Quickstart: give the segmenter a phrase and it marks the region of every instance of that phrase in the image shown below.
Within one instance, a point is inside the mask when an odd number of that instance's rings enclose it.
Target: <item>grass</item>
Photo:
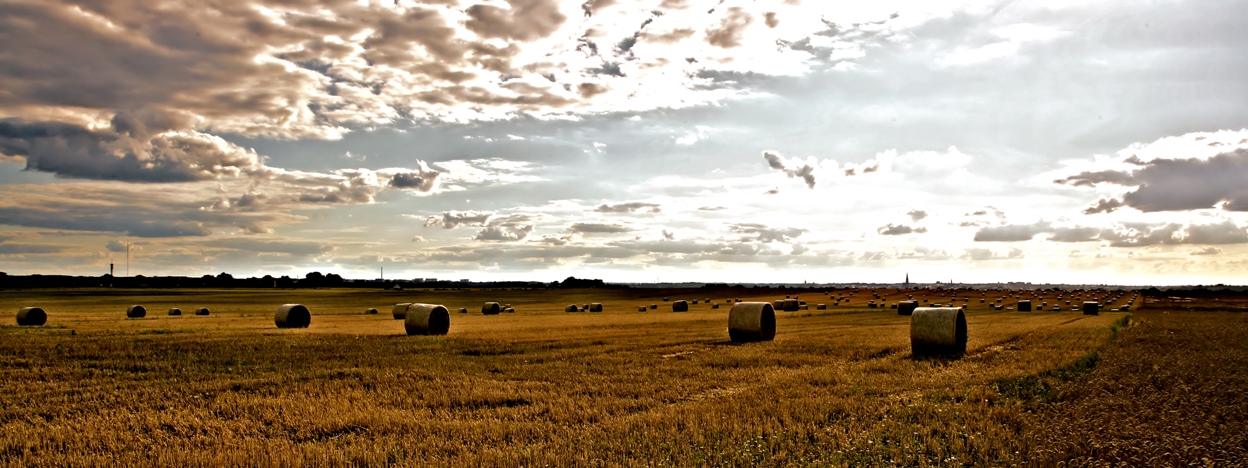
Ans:
[[[831,310],[779,314],[776,341],[738,345],[726,340],[727,307],[715,310],[701,303],[684,314],[661,309],[639,314],[637,305],[663,302],[660,297],[773,300],[787,293],[774,291],[467,291],[259,290],[103,291],[0,291],[0,309],[38,303],[49,311],[49,327],[0,326],[0,462],[22,466],[59,465],[557,465],[734,466],[789,465],[847,466],[888,464],[944,466],[1025,462],[1031,448],[1035,404],[1018,404],[1034,391],[1027,376],[1057,375],[1064,380],[1086,375],[1087,355],[1106,346],[1127,314],[1015,313],[970,306],[968,354],[961,360],[914,360],[909,356],[908,319],[890,310],[865,308],[869,292]],[[469,308],[474,314],[452,313],[450,335],[409,338],[387,312],[392,303],[415,301]],[[314,312],[311,328],[277,331],[271,319],[277,304],[304,303]],[[482,317],[478,305],[489,299],[512,304],[519,313]],[[604,302],[605,313],[563,313],[564,304]],[[214,310],[208,317],[162,315],[169,306],[190,310],[202,304]],[[147,319],[124,319],[126,304],[147,305]],[[829,296],[800,293],[812,306]],[[378,307],[382,314],[363,315],[366,307]]]

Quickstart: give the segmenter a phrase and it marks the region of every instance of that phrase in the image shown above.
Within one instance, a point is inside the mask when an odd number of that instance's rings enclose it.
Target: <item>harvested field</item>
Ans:
[[[707,296],[739,296],[750,302],[776,300],[776,291],[587,290],[551,291],[174,290],[142,291],[0,291],[0,308],[38,302],[49,312],[47,327],[0,326],[0,460],[13,465],[205,465],[394,464],[414,466],[617,465],[991,465],[1072,459],[1099,454],[1097,446],[1041,443],[1063,433],[1054,421],[1083,404],[1074,390],[1101,371],[1086,364],[1098,352],[1107,363],[1122,345],[1153,325],[1121,328],[1128,314],[1111,311],[1089,317],[1077,312],[1023,314],[969,307],[967,356],[958,360],[915,360],[909,355],[909,318],[888,309],[866,309],[862,291],[835,309],[777,314],[775,341],[733,345],[726,334],[728,309],[700,304],[683,313],[632,310],[638,304]],[[486,301],[508,302],[522,311],[503,315],[455,314],[446,336],[406,336],[403,323],[385,315],[360,315],[362,307],[385,308],[404,301],[477,309]],[[145,319],[126,319],[115,306],[141,302],[159,310],[202,303],[213,310],[209,317],[150,314]],[[313,312],[310,328],[280,330],[273,326],[273,310],[282,303],[301,303]],[[592,298],[605,304],[603,314],[566,314],[563,307]],[[1046,398],[1027,397],[1018,383],[1036,381]],[[1088,444],[1116,443],[1108,431],[1086,439]],[[1244,321],[1224,321],[1242,332]]]

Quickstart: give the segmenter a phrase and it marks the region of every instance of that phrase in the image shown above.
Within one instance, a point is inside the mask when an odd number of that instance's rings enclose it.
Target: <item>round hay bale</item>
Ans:
[[[408,307],[412,304],[408,303],[399,303],[394,305],[392,311],[392,315],[395,320],[401,320],[405,318]]]
[[[648,310],[646,306],[639,306],[638,309],[639,312],[645,312]]]
[[[571,304],[565,307],[565,312],[579,312],[579,307],[575,304]]]
[[[656,310],[657,308],[657,304],[652,304],[648,307],[652,310]]]
[[[167,312],[169,316],[178,316],[182,315],[182,311],[178,308],[170,308]]]
[[[801,310],[809,310],[809,306],[807,305],[803,304],[799,306],[800,311]]]
[[[1082,306],[1082,310],[1084,315],[1099,315],[1099,303],[1094,301],[1085,301]]]
[[[1028,312],[1032,311],[1032,304],[1030,300],[1020,300],[1017,304],[1017,310],[1020,312]]]
[[[719,304],[712,304],[712,309],[719,309]]]
[[[27,307],[25,308],[20,308],[16,316],[17,324],[20,326],[41,326],[47,323],[47,314],[42,308],[36,307]]]
[[[467,314],[469,312],[468,308],[460,308],[459,311],[459,313],[463,314]]]
[[[825,304],[816,304],[816,310],[825,310],[827,309],[827,305]]]
[[[912,316],[913,311],[917,309],[918,305],[917,301],[909,300],[911,301],[902,301],[898,302],[897,307],[898,315],[905,316]]]
[[[917,308],[912,312],[910,329],[912,352],[913,356],[959,356],[965,353],[967,340],[967,326],[963,310],[956,308]]]
[[[772,302],[773,306],[773,311],[778,310],[784,310],[784,300],[776,300]]]
[[[789,312],[798,311],[800,308],[798,299],[785,299],[783,302],[783,310]]]
[[[728,330],[731,341],[736,342],[746,342],[769,341],[774,339],[776,331],[776,322],[773,304],[766,302],[743,302],[734,304],[730,311],[728,323]]]
[[[1120,308],[1121,311],[1125,312],[1129,311],[1129,310],[1131,306],[1129,305],[1125,305]]]
[[[364,313],[367,314],[377,314],[379,313],[377,309],[375,308],[367,308]]]
[[[688,301],[683,300],[679,300],[672,302],[672,306],[673,312],[687,312],[689,307]]]
[[[141,305],[131,305],[127,310],[126,314],[128,318],[141,318],[145,317],[146,313],[146,309]]]
[[[497,315],[502,311],[502,307],[499,303],[495,302],[486,302],[482,307],[482,315]]]
[[[206,316],[210,314],[210,310],[205,307],[201,307],[196,309],[195,315],[200,316]]]
[[[665,302],[669,301],[669,298],[667,297],[663,297],[662,301],[663,300]]]
[[[700,302],[696,299],[692,301],[692,304],[696,305]]]
[[[515,313],[515,309],[511,307],[505,307],[503,310],[504,313]]]
[[[407,335],[446,335],[449,329],[449,312],[447,308],[441,305],[414,303],[409,305],[405,315],[404,324]]]
[[[600,303],[591,303],[589,306],[589,311],[592,312],[603,312],[603,305]]]
[[[310,312],[305,306],[298,304],[286,304],[279,307],[275,315],[275,323],[278,328],[307,328],[310,324],[311,319]]]

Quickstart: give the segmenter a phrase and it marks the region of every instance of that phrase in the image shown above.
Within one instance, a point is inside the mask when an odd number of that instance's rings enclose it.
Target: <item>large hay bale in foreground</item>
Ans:
[[[182,312],[180,308],[170,308],[167,312],[169,316],[178,316],[182,315]]]
[[[734,304],[730,311],[728,325],[729,338],[734,342],[752,342],[773,340],[776,332],[776,325],[774,308],[770,302],[743,302]]]
[[[196,308],[195,315],[200,316],[205,316],[210,315],[210,311],[208,308],[204,307]]]
[[[405,318],[410,303],[399,303],[394,305],[392,311],[392,315],[395,320],[401,320]]]
[[[603,310],[603,305],[600,303],[591,303],[589,306],[589,311],[592,312],[602,312]]]
[[[502,311],[502,307],[499,303],[495,302],[486,302],[482,307],[482,315],[497,315]]]
[[[414,303],[409,305],[404,320],[405,331],[409,335],[446,335],[449,329],[449,312],[446,307],[441,305]]]
[[[1099,303],[1094,301],[1085,301],[1082,306],[1082,310],[1084,315],[1099,315]]]
[[[672,302],[672,306],[673,312],[687,312],[689,305],[687,301],[683,300],[679,300]]]
[[[307,328],[310,324],[311,319],[310,312],[305,306],[298,304],[286,304],[279,307],[275,315],[275,323],[278,328]]]
[[[580,308],[575,304],[571,304],[565,307],[565,312],[579,312]]]
[[[910,332],[913,356],[959,356],[965,353],[967,340],[967,327],[964,312],[958,308],[937,308],[924,307],[914,309],[911,318]]]
[[[41,326],[45,324],[47,320],[47,314],[42,308],[36,307],[27,307],[25,308],[20,308],[16,316],[17,324],[21,326]]]
[[[128,318],[141,318],[145,317],[146,313],[146,309],[141,305],[131,305],[127,310],[126,314]]]
[[[898,315],[905,316],[911,316],[913,312],[919,306],[917,301],[909,300],[911,301],[902,301],[898,302],[897,307]]]
[[[1020,312],[1028,312],[1032,311],[1032,305],[1030,300],[1020,300],[1017,304],[1017,310]]]

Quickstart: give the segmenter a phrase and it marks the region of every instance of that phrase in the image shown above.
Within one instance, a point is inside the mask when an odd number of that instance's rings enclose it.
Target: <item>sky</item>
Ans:
[[[893,282],[1038,282],[1112,284],[1243,284],[1248,282],[1248,77],[1248,3],[1240,1],[947,1],[681,0],[95,1],[11,0],[0,3],[0,195],[0,272],[102,276],[111,262],[132,275],[302,276],[312,270],[360,279],[393,278],[549,281],[575,276],[622,282]]]

